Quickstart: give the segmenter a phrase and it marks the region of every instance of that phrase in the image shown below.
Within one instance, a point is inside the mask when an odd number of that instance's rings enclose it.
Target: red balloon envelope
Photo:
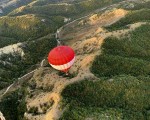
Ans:
[[[54,68],[61,71],[66,72],[69,70],[69,69],[73,64],[75,60],[75,54],[72,48],[71,48],[67,46],[58,46],[56,47],[50,51],[50,52],[48,56],[48,60],[50,65]]]

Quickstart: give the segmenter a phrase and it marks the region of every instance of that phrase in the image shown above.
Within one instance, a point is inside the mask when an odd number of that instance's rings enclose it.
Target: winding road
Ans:
[[[6,90],[3,94],[3,96],[7,93],[10,88],[14,85],[14,83],[12,84],[9,86],[8,86]]]
[[[56,33],[53,34],[55,35],[58,45],[62,44],[61,43],[60,36],[61,31],[66,27],[71,24],[77,21],[85,18],[90,16],[91,14],[91,13],[87,15],[74,20],[64,25],[58,29],[57,29]],[[112,7],[122,3],[130,1],[135,1],[133,0],[125,0],[116,4],[110,5],[106,7],[104,7],[100,9],[96,10],[98,11],[102,11],[105,10],[109,7]],[[9,87],[8,85],[7,89],[5,88],[6,89],[4,93],[3,93],[1,97],[0,95],[1,98],[13,87],[16,82],[12,83]],[[19,80],[19,79],[18,78],[18,80]],[[3,90],[4,90],[4,89],[3,88]]]
[[[54,33],[55,36],[57,41],[57,45],[60,45],[61,44],[60,37],[60,33],[63,29],[64,28],[73,23],[77,21],[85,18],[90,16],[91,14],[91,13],[87,15],[76,19],[64,25],[58,29],[57,29],[56,33]],[[118,3],[111,5],[109,5],[109,6],[98,9],[96,10],[101,11],[105,10],[109,7],[112,7],[119,4],[129,1],[135,1],[133,0],[126,0],[122,1]],[[6,90],[1,97],[3,97],[10,89],[15,83],[16,82],[13,83],[9,86],[8,86]]]
[[[64,25],[58,29],[57,30],[55,34],[55,35],[58,45],[61,44],[60,37],[60,33],[63,29],[64,28],[73,23],[79,20],[83,19],[92,15],[92,13],[91,13],[87,15],[76,19]],[[113,7],[119,4],[129,1],[135,1],[133,0],[123,0],[125,1],[121,1],[121,2],[110,5],[96,10],[96,11],[100,11],[98,12],[105,10],[109,7]]]

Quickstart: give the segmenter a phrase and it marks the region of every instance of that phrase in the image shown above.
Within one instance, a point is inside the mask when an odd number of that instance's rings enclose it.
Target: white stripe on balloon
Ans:
[[[52,67],[58,70],[64,70],[70,68],[73,64],[75,60],[75,56],[71,61],[65,64],[61,65],[54,65],[50,64]]]

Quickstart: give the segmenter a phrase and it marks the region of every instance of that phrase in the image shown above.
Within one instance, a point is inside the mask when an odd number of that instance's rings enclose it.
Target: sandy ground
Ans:
[[[75,82],[88,79],[89,80],[94,80],[98,79],[90,72],[90,67],[95,57],[101,53],[101,46],[103,43],[106,37],[110,36],[114,36],[119,37],[122,35],[126,34],[128,32],[133,30],[141,25],[146,23],[138,23],[131,25],[130,25],[128,29],[120,30],[111,32],[107,32],[107,31],[103,29],[103,26],[109,25],[117,21],[123,17],[127,14],[127,11],[121,10],[123,9],[119,9],[114,11],[104,13],[100,16],[94,15],[89,18],[87,23],[85,24],[87,25],[81,25],[74,28],[74,24],[68,27],[71,27],[66,29],[73,29],[73,31],[71,32],[67,32],[67,30],[64,30],[62,34],[61,38],[66,39],[71,36],[75,36],[70,40],[66,40],[65,43],[66,44],[70,46],[75,50],[76,56],[76,60],[74,64],[70,70],[71,73],[77,74],[77,76],[73,78],[69,79],[59,76],[57,72],[52,70],[48,68],[41,68],[36,71],[32,79],[36,84],[36,88],[40,88],[41,86],[45,87],[48,86],[52,86],[52,91],[41,92],[33,93],[35,94],[32,98],[28,98],[27,103],[27,105],[28,109],[34,106],[38,107],[38,111],[42,112],[41,105],[50,101],[54,102],[52,106],[48,109],[46,114],[43,114],[35,116],[26,113],[25,116],[30,120],[55,120],[59,119],[63,112],[63,111],[64,110],[60,109],[61,94],[62,91],[66,86]],[[79,21],[79,22],[75,24],[81,24],[81,21]]]

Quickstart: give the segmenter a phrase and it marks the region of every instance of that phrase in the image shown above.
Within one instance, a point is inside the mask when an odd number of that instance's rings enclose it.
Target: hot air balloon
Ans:
[[[67,73],[70,68],[73,64],[75,60],[75,54],[72,48],[71,48],[67,46],[58,46],[56,47],[49,52],[48,59],[49,64],[54,68],[60,71],[62,71],[66,73]]]

